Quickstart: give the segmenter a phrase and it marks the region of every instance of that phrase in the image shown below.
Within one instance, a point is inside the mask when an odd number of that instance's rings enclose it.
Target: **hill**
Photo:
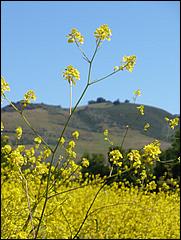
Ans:
[[[167,149],[170,145],[168,138],[172,132],[168,127],[164,117],[172,118],[175,116],[164,110],[149,106],[145,106],[145,116],[140,116],[136,107],[140,105],[129,103],[120,103],[115,105],[109,101],[105,101],[107,102],[90,104],[78,108],[69,123],[69,125],[65,133],[65,138],[70,139],[72,131],[77,130],[80,132],[80,138],[77,144],[77,148],[78,156],[81,156],[84,152],[95,153],[106,153],[109,145],[104,140],[103,132],[105,129],[109,129],[111,139],[112,139],[115,145],[120,145],[124,135],[126,127],[126,125],[129,125],[128,133],[124,145],[124,149],[134,148],[132,149],[140,148],[145,144],[149,143],[155,138],[161,140],[161,149]],[[26,117],[27,117],[32,125],[39,133],[51,145],[55,145],[57,139],[60,135],[66,121],[69,115],[69,110],[61,107],[43,104],[30,104],[24,112]],[[33,142],[34,134],[31,129],[29,129],[16,111],[14,111],[12,107],[9,105],[1,109],[2,120],[5,127],[4,131],[12,140],[12,136],[15,135],[15,129],[20,125],[23,129],[23,135],[22,142],[30,146]],[[146,132],[142,128],[147,121],[151,125],[150,129]],[[20,102],[14,104],[18,107],[20,107]]]

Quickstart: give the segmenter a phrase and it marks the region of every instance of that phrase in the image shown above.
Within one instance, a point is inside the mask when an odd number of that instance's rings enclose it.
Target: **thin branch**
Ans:
[[[126,129],[126,130],[122,140],[121,147],[122,148],[124,142],[128,132],[129,126],[127,124]]]
[[[74,236],[73,239],[75,239],[78,235],[83,226],[85,222],[88,217],[90,211],[99,193],[103,188],[106,184],[107,182],[106,180],[104,183],[99,189],[93,199],[89,207],[83,220],[77,232]]]
[[[26,188],[25,191],[26,196],[27,198],[28,206],[30,217],[31,224],[32,224],[33,236],[35,239],[35,228],[33,224],[33,218],[32,214],[31,209],[30,199],[28,189],[28,184],[26,178],[24,177],[22,172],[20,168],[19,167],[19,171],[22,178],[24,179]]]
[[[73,239],[75,239],[78,235],[83,226],[85,222],[88,217],[90,211],[98,195],[103,188],[108,182],[108,180],[116,176],[121,175],[117,173],[113,175],[108,177],[105,179],[103,184],[99,189],[94,197],[94,198],[89,207],[83,220],[77,232],[74,236]],[[130,168],[126,170],[121,173],[122,174],[130,170],[132,168]]]
[[[120,71],[121,70],[116,70],[118,71],[115,71],[109,74],[104,77],[101,78],[97,80],[95,80],[91,82],[90,81],[90,85],[94,84],[107,78],[111,76]]]
[[[4,97],[15,110],[20,114],[24,121],[27,125],[34,133],[37,137],[39,137],[42,141],[51,151],[51,152],[53,151],[46,141],[42,138],[36,130],[32,127],[30,123],[24,115],[23,112],[18,109],[12,102],[12,101],[7,98],[6,95],[3,94]]]
[[[70,230],[71,238],[72,240],[72,232],[70,224],[66,216],[63,211],[63,208],[61,207],[62,214],[66,221],[69,229]]]
[[[72,104],[72,82],[70,80],[70,111],[69,112],[71,116]]]
[[[81,48],[79,44],[78,43],[74,37],[74,39],[76,44],[82,54],[84,59],[89,63],[90,63],[90,61],[84,52]]]
[[[97,43],[96,48],[94,52],[91,60],[90,59],[90,63],[92,63],[96,54],[101,41],[100,38]]]
[[[88,78],[87,83],[80,97],[72,111],[68,118],[66,123],[65,124],[61,134],[57,143],[53,151],[52,157],[50,163],[49,170],[47,178],[46,192],[45,201],[42,210],[39,223],[37,227],[35,238],[37,238],[39,230],[42,220],[46,206],[48,199],[49,199],[48,194],[50,179],[51,171],[51,167],[52,167],[55,155],[57,149],[66,129],[71,118],[78,105],[82,99],[89,85],[91,69],[92,63],[90,63],[88,75]]]

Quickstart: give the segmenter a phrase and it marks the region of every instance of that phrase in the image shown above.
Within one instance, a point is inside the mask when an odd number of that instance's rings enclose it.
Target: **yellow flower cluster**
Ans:
[[[1,148],[1,153],[3,154],[7,154],[8,155],[12,150],[11,146],[8,144],[4,146]]]
[[[84,42],[84,38],[79,31],[75,28],[74,28],[70,31],[72,32],[67,35],[68,39],[68,43],[72,43],[75,42],[75,41],[80,43],[81,44],[85,43]]]
[[[131,150],[131,152],[127,154],[128,159],[131,161],[133,161],[133,167],[136,168],[140,168],[141,164],[141,156],[138,150]]]
[[[70,140],[66,148],[66,152],[67,152],[70,158],[76,158],[76,152],[72,150],[75,148],[76,145],[75,142],[76,141]]]
[[[85,166],[85,168],[89,167],[89,160],[87,158],[83,158],[81,163],[84,168]]]
[[[80,74],[78,70],[71,65],[67,66],[67,67],[63,73],[63,77],[67,80],[68,80],[69,83],[73,83],[75,86],[75,80],[79,80],[80,78]]]
[[[122,158],[123,158],[123,156],[119,150],[117,149],[113,150],[109,153],[109,161],[116,165],[121,166],[122,164],[123,163],[118,161]]]
[[[10,91],[10,89],[9,85],[1,75],[1,95],[3,95],[5,91]]]
[[[16,149],[12,151],[10,155],[10,161],[16,165],[23,165],[24,161],[24,157],[22,156],[20,151],[17,149]]]
[[[165,117],[165,120],[168,122],[171,129],[174,129],[176,125],[177,126],[179,123],[179,118],[178,117],[171,119],[170,119],[167,117]]]
[[[17,139],[19,140],[22,136],[22,128],[20,127],[19,126],[16,130]]]
[[[73,137],[78,140],[79,136],[79,132],[77,130],[72,133],[72,137]]]
[[[34,137],[34,142],[37,144],[41,144],[42,141],[40,137],[36,137],[35,139]]]
[[[144,131],[147,131],[150,126],[149,122],[148,124],[147,122],[144,126]]]
[[[136,90],[133,92],[135,96],[140,96],[141,94],[141,90],[139,89],[137,90]]]
[[[126,69],[130,72],[132,72],[136,63],[136,56],[134,55],[130,56],[124,56],[123,58],[123,62],[125,62]]]
[[[63,137],[60,138],[62,139],[58,138],[58,142],[60,139],[60,145],[63,145],[65,142],[65,138]]]
[[[112,36],[112,32],[110,28],[109,28],[107,24],[105,24],[101,25],[99,28],[98,27],[94,33],[94,35],[97,40],[101,40],[102,41],[106,40],[110,41],[111,39],[110,37]]]
[[[44,159],[48,158],[51,154],[51,150],[47,148],[46,148],[43,153],[44,157]]]
[[[42,141],[40,137],[35,137],[34,140],[35,144],[35,148],[38,149]]]
[[[143,114],[144,116],[144,106],[142,105],[138,106],[137,108],[142,116]]]
[[[32,99],[34,102],[36,100],[36,96],[34,91],[33,90],[29,90],[28,92],[24,94],[24,105],[26,108],[27,104],[30,104]]]
[[[144,146],[143,151],[144,149],[144,152],[142,156],[145,157],[147,162],[151,163],[155,160],[159,161],[158,155],[161,154],[160,146],[160,142],[158,140],[154,140],[153,142],[149,144]]]
[[[146,188],[149,192],[151,190],[155,190],[157,187],[157,185],[155,181],[153,181],[149,182],[146,186]]]

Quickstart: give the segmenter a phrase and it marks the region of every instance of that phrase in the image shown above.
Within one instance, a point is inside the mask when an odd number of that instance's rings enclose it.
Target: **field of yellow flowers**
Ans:
[[[86,222],[76,237],[83,239],[123,239],[127,238],[134,239],[180,239],[180,200],[178,192],[172,193],[162,191],[158,193],[145,193],[135,188],[126,188],[116,183],[111,186],[105,186],[99,194],[92,208],[87,215]],[[92,183],[81,188],[79,184],[70,184],[70,186],[63,185],[57,191],[62,193],[49,200],[42,224],[39,233],[38,238],[49,239],[72,239],[77,233],[94,197],[101,184],[94,184],[96,180],[92,180]],[[14,176],[4,183],[2,189],[2,194],[1,233],[3,239],[18,238],[24,238],[22,239],[32,238],[32,226],[37,224],[43,204],[41,202],[34,213],[32,224],[31,222],[26,226],[29,210],[25,192],[21,186],[21,180]],[[31,185],[29,194],[32,199],[34,198],[33,194],[36,194],[36,186]],[[32,207],[36,205],[36,201],[31,201]]]
[[[96,175],[92,175],[84,171],[89,165],[88,159],[84,158],[77,160],[75,149],[79,135],[78,131],[73,132],[70,140],[64,139],[64,133],[68,126],[69,122],[79,103],[90,86],[119,72],[125,70],[132,72],[136,62],[136,55],[124,56],[120,66],[115,66],[111,73],[97,80],[91,80],[91,73],[92,65],[98,49],[102,46],[103,41],[110,40],[112,33],[107,24],[103,24],[93,33],[97,44],[90,60],[80,46],[84,43],[84,36],[74,27],[67,36],[69,43],[74,43],[79,49],[84,59],[89,64],[87,83],[81,95],[74,108],[72,108],[72,87],[80,77],[80,72],[70,64],[63,73],[63,77],[70,83],[70,114],[54,148],[47,143],[31,125],[23,111],[32,100],[36,100],[36,96],[33,90],[27,91],[24,96],[21,109],[17,108],[4,92],[11,90],[8,83],[1,76],[1,92],[2,100],[6,100],[22,118],[35,135],[32,148],[18,143],[24,133],[20,125],[15,131],[16,144],[12,145],[3,131],[6,127],[6,123],[1,123],[1,192],[1,238],[6,239],[87,239],[160,239],[180,239],[180,193],[179,184],[173,178],[171,184],[175,187],[171,190],[165,182],[158,189],[155,181],[155,177],[152,173],[153,166],[159,160],[160,144],[157,139],[140,149],[132,149],[125,156],[120,149],[112,149],[109,153],[110,175],[102,177]],[[127,172],[137,179],[137,186],[118,178]],[[171,129],[178,125],[179,118],[171,119],[166,119]],[[104,140],[113,146],[108,129],[104,130]],[[137,107],[139,115],[144,115],[144,105]],[[134,92],[134,102],[141,93],[139,89]],[[147,122],[143,128],[146,132],[150,126]],[[129,126],[127,126],[123,141],[126,137]],[[57,157],[57,149],[61,150],[61,154]]]

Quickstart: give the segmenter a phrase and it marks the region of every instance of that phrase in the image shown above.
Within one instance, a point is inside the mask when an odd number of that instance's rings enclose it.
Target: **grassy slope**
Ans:
[[[69,126],[65,134],[66,138],[70,138],[71,132],[77,129],[80,133],[80,138],[77,145],[77,150],[79,157],[84,152],[106,153],[109,145],[104,141],[103,132],[105,128],[109,129],[111,139],[112,139],[115,145],[119,145],[121,142],[125,132],[125,126],[129,125],[129,130],[124,145],[125,149],[132,148],[140,148],[145,144],[149,143],[155,138],[160,139],[162,149],[168,148],[170,144],[165,137],[168,133],[167,125],[164,119],[165,115],[172,119],[173,115],[161,109],[145,106],[145,115],[140,117],[136,108],[137,104],[123,103],[114,106],[112,103],[107,102],[105,103],[98,103],[80,107],[77,110],[70,121]],[[42,104],[29,106],[34,109],[25,110],[25,114],[34,128],[52,145],[54,145],[63,128],[69,113],[67,109],[63,109],[57,106],[43,105]],[[2,120],[5,126],[5,129],[10,135],[15,134],[15,127],[22,126],[24,133],[22,141],[27,144],[31,144],[34,134],[25,124],[19,115],[15,112],[11,110],[5,112],[6,108],[2,112]],[[143,127],[146,122],[149,122],[151,126],[148,132],[143,132]]]

